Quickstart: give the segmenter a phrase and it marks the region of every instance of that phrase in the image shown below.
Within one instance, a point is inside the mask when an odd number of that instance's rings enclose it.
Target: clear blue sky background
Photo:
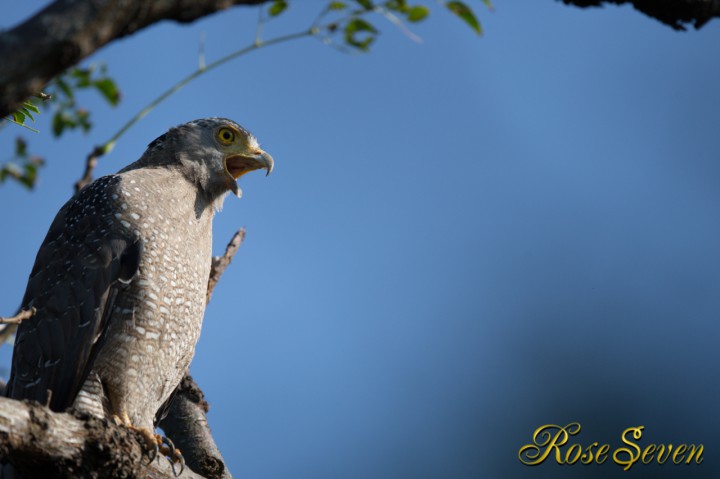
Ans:
[[[231,63],[183,89],[132,129],[98,168],[105,175],[138,158],[148,143],[173,125],[204,116],[229,116],[249,128],[276,159],[276,171],[267,179],[258,174],[242,178],[243,200],[229,199],[215,222],[215,246],[219,253],[236,228],[247,227],[248,237],[209,305],[192,372],[211,402],[210,422],[235,477],[265,479],[628,477],[714,478],[720,473],[718,360],[720,333],[720,159],[717,146],[720,121],[720,30],[715,20],[699,31],[677,32],[627,7],[581,10],[550,0],[498,2],[492,14],[473,0],[486,32],[482,39],[436,4],[429,20],[413,28],[425,41],[419,46],[377,17],[383,32],[370,55],[345,55],[311,39],[268,48]],[[89,60],[105,62],[125,95],[114,110],[89,93],[81,99],[93,111],[95,127],[90,134],[71,133],[57,143],[41,120],[39,136],[10,126],[0,131],[0,156],[10,158],[16,134],[29,138],[31,151],[48,159],[36,192],[9,183],[0,187],[0,314],[11,315],[20,301],[35,254],[57,209],[67,200],[87,153],[163,90],[196,67],[199,35],[204,31],[209,62],[252,41],[258,10],[238,7],[187,26],[163,23],[101,50]],[[527,468],[518,462],[517,452],[540,424],[582,422],[581,443],[606,442],[618,448],[623,428],[645,425],[643,443],[704,443],[707,452],[702,466],[635,466],[626,474],[617,465]],[[266,28],[266,38],[305,28],[324,2],[299,2]],[[44,2],[27,1],[2,6],[0,27],[8,28],[41,7]],[[0,360],[9,365],[9,348],[4,346]]]

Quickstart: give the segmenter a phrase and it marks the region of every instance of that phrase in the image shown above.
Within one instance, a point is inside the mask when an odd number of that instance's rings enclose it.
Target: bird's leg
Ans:
[[[158,455],[158,453],[162,453],[170,461],[173,472],[175,476],[182,474],[185,466],[185,462],[180,450],[175,447],[171,440],[153,432],[146,428],[137,427],[132,424],[126,412],[120,416],[114,415],[112,418],[116,424],[125,427],[140,434],[149,450],[149,463],[152,463]],[[180,464],[180,470],[176,471],[175,466],[176,462]]]

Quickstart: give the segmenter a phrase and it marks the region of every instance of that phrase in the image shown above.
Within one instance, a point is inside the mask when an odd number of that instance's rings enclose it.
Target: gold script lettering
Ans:
[[[629,428],[623,431],[621,438],[623,442],[637,451],[634,455],[632,450],[628,448],[618,448],[613,455],[613,459],[616,464],[623,466],[625,471],[629,470],[635,462],[637,462],[640,457],[641,452],[641,448],[631,440],[626,437],[631,433],[632,433],[634,439],[639,440],[642,436],[642,431],[645,426],[639,426],[637,427]],[[625,454],[627,454],[627,459],[620,457]]]
[[[533,437],[533,443],[522,446],[518,453],[518,457],[521,462],[526,465],[533,466],[541,464],[546,460],[553,450],[555,451],[555,458],[558,465],[563,463],[560,447],[566,444],[570,436],[574,436],[580,432],[581,428],[580,423],[571,423],[564,427],[552,424],[542,426],[535,430]]]

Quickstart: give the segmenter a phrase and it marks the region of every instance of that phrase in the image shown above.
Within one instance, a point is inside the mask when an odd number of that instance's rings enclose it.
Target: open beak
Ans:
[[[264,169],[267,171],[266,176],[273,170],[274,162],[272,156],[262,150],[258,150],[254,155],[235,155],[227,157],[225,161],[227,170],[234,179],[236,180],[248,172],[260,169]]]

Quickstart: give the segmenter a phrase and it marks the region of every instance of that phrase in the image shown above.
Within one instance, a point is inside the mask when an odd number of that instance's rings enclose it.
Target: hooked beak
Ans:
[[[225,161],[228,173],[236,180],[248,172],[260,169],[264,169],[267,171],[266,176],[273,170],[274,165],[274,161],[271,155],[259,149],[255,154],[249,155],[235,155],[227,157]]]

